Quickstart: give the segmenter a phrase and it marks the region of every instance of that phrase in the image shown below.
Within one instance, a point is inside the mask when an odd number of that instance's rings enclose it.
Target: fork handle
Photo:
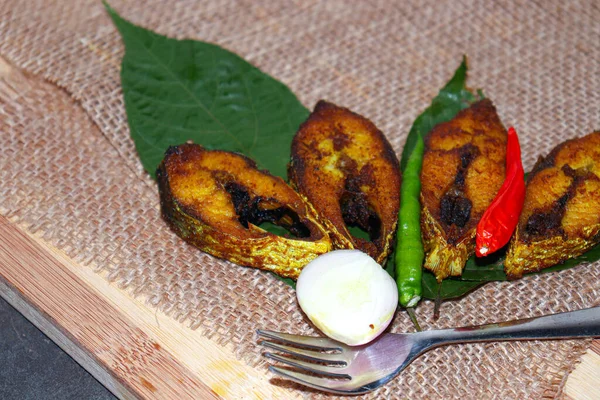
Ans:
[[[420,333],[427,347],[453,343],[491,341],[549,339],[559,339],[600,336],[600,306],[586,309],[506,322],[501,323],[451,329],[425,331]]]

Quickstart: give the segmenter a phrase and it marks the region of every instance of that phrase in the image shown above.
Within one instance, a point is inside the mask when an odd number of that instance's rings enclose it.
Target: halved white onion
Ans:
[[[358,250],[337,250],[319,256],[304,267],[297,281],[296,291],[299,305],[312,322],[327,336],[349,345],[357,345],[364,344],[372,340],[385,330],[393,318],[398,302],[398,293],[396,283],[379,264],[368,255]]]

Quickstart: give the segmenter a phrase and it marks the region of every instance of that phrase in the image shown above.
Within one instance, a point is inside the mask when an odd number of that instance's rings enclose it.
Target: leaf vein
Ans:
[[[197,103],[199,107],[205,111],[209,117],[223,128],[224,133],[228,134],[243,150],[244,147],[237,137],[217,118],[206,107],[196,96],[193,92],[189,90],[179,78],[179,77],[172,72],[144,43],[140,39],[138,35],[133,36],[137,41],[164,71],[172,77],[179,85],[183,90],[183,91],[187,93],[191,99]]]

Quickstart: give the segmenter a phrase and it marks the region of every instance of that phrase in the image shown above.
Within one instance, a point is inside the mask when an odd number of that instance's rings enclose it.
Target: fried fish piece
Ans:
[[[600,132],[594,132],[584,137],[565,141],[552,150],[547,157],[539,159],[528,178],[524,205],[515,234],[510,244],[505,263],[505,271],[509,279],[520,278],[524,273],[535,272],[580,255],[600,242]]]
[[[240,154],[216,150],[210,151],[196,144],[185,144],[169,148],[157,171],[163,218],[180,237],[209,254],[241,264],[271,271],[279,275],[296,279],[304,266],[319,255],[331,251],[332,243],[325,229],[319,222],[314,209],[281,179],[258,169],[253,161]],[[285,227],[297,238],[288,238],[269,233],[258,226],[265,221]]]
[[[393,241],[397,223],[400,198],[400,187],[401,177],[398,160],[391,146],[381,131],[369,120],[346,109],[324,101],[319,101],[310,117],[303,123],[292,142],[291,161],[288,171],[291,184],[314,206],[331,236],[336,248],[357,248],[365,252],[382,265],[388,255]],[[347,226],[357,226],[369,234],[369,240],[353,237]]]
[[[450,121],[436,125],[425,139],[425,149],[421,177],[421,203],[422,207],[421,222],[423,241],[426,254],[425,267],[434,273],[439,282],[449,276],[460,276],[468,257],[474,253],[476,228],[478,222],[500,188],[505,178],[505,161],[507,132],[500,120],[490,99],[483,99],[461,111]]]

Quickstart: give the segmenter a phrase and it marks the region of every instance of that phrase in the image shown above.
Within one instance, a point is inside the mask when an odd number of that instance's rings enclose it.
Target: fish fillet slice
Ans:
[[[208,150],[197,144],[183,144],[169,149],[158,169],[157,174],[161,200],[162,215],[173,230],[182,238],[207,253],[242,265],[269,270],[279,275],[296,279],[304,266],[319,255],[331,251],[331,241],[324,227],[318,222],[315,210],[281,179],[258,169],[252,160],[239,154],[225,151]],[[259,226],[266,221],[285,228],[294,235],[279,236],[268,232]]]
[[[293,140],[291,161],[288,171],[290,182],[316,209],[337,248],[357,248],[367,253],[382,265],[390,251],[397,223],[400,197],[400,170],[397,158],[391,146],[381,131],[369,120],[347,109],[321,100],[307,121],[303,123]],[[353,237],[347,226],[357,226],[369,233],[369,240]]]
[[[476,227],[479,220],[495,196],[504,181],[507,132],[501,122],[491,101],[485,99],[475,103],[468,108],[460,112],[450,121],[435,126],[425,139],[425,151],[421,175],[422,233],[426,255],[425,267],[434,273],[438,281],[461,274],[467,259],[474,252]]]
[[[527,186],[524,206],[515,235],[510,245],[505,262],[505,272],[510,279],[516,279],[529,272],[535,272],[580,255],[600,242],[600,132],[594,132],[584,137],[564,142],[551,151],[547,158],[540,158],[529,177]]]

